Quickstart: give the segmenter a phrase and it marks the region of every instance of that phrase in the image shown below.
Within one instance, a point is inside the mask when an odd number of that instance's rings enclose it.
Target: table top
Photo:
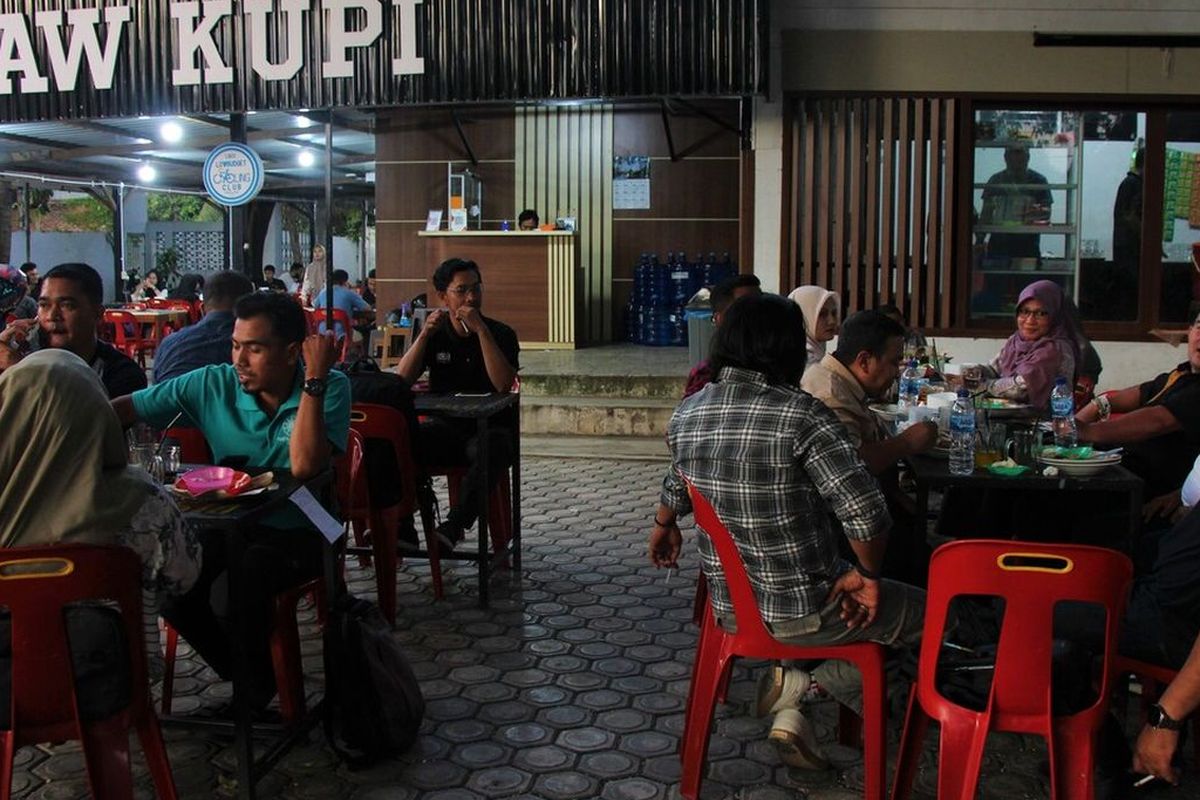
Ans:
[[[274,474],[274,482],[278,487],[257,495],[231,499],[196,499],[171,492],[186,519],[198,528],[236,528],[256,521],[284,506],[292,494],[301,487],[318,488],[331,480],[332,473],[329,469],[306,481],[295,478],[286,470],[271,470]],[[252,475],[265,470],[252,468],[244,470]],[[187,465],[188,470],[198,465]]]
[[[440,394],[419,392],[414,394],[414,405],[418,414],[424,414],[469,419],[478,419],[490,417],[506,409],[517,405],[519,398],[518,393],[462,394]]]
[[[148,309],[124,308],[119,310],[126,311],[136,317],[164,317],[188,316],[189,312],[184,309]]]
[[[1121,465],[1110,467],[1091,477],[1074,477],[1061,474],[1055,477],[1048,477],[1036,472],[1030,472],[1021,476],[1009,477],[995,475],[984,469],[977,469],[970,475],[955,475],[950,473],[948,460],[924,455],[916,455],[905,458],[917,482],[928,487],[949,486],[969,486],[993,488],[1028,489],[1050,490],[1055,489],[1096,491],[1105,490],[1126,490],[1140,486],[1142,479]]]

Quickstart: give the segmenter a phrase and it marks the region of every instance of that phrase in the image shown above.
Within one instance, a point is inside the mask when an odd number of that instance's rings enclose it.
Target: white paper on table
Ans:
[[[334,543],[343,533],[343,524],[330,514],[319,502],[306,487],[301,487],[290,496],[290,500],[325,537],[330,543]]]

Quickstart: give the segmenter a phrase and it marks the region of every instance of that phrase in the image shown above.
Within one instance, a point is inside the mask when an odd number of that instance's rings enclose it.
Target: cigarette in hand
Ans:
[[[669,585],[673,573],[675,569],[674,567],[668,567],[665,581],[665,585]]]
[[[1156,776],[1152,774],[1148,774],[1133,783],[1132,786],[1135,788],[1143,786],[1155,780]]]

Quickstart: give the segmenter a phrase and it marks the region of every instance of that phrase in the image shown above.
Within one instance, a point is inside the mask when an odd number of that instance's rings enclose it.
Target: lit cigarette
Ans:
[[[665,581],[665,585],[669,585],[671,580],[672,574],[675,568],[669,567],[667,572]]]
[[[1154,780],[1157,776],[1152,774],[1148,774],[1136,781],[1131,785],[1135,788],[1143,786]]]

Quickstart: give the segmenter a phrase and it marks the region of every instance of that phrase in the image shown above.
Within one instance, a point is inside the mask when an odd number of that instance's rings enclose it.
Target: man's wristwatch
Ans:
[[[303,392],[313,397],[320,398],[325,394],[327,386],[327,380],[324,378],[308,378],[303,385]]]
[[[1173,731],[1178,731],[1182,730],[1183,722],[1172,718],[1167,714],[1160,704],[1155,703],[1149,709],[1147,715],[1147,723],[1151,728]]]

